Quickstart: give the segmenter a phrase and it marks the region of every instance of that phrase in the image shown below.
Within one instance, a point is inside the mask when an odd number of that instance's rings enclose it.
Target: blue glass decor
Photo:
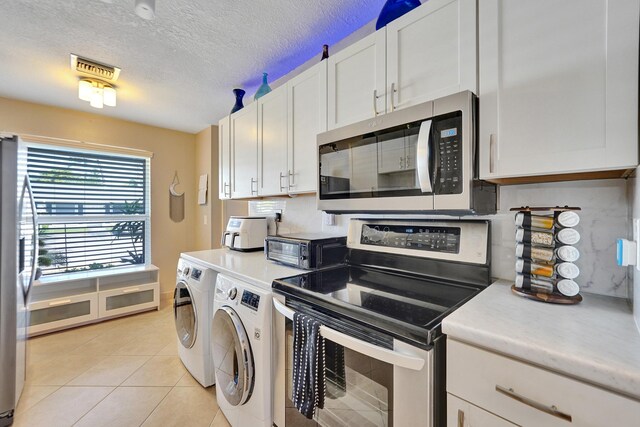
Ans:
[[[271,92],[271,89],[267,82],[267,78],[268,74],[267,73],[263,73],[263,77],[261,86],[258,89],[254,96],[255,101],[256,100],[270,92]]]
[[[384,27],[389,23],[415,8],[421,5],[420,0],[387,0],[382,9],[376,23],[376,31]]]
[[[232,90],[236,98],[235,103],[231,111],[231,114],[244,108],[243,101],[243,96],[244,96],[246,92],[242,89],[237,88]]]

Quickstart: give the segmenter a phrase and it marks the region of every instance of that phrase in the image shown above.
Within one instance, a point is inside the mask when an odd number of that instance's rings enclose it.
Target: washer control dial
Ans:
[[[234,286],[233,288],[230,288],[227,293],[227,297],[231,300],[235,300],[235,299],[237,296],[237,290]]]

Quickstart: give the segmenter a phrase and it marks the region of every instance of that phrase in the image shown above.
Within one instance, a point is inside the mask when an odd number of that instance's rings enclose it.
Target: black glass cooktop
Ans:
[[[314,310],[332,317],[348,319],[399,339],[423,346],[429,346],[434,338],[439,334],[441,321],[449,313],[479,292],[480,288],[430,279],[426,277],[389,271],[379,268],[347,265],[277,280],[273,282],[273,292],[285,295],[288,301],[301,301]]]

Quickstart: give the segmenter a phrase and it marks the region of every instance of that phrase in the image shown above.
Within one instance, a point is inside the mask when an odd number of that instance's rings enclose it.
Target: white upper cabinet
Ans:
[[[219,121],[218,127],[219,155],[219,199],[227,199],[231,198],[231,148],[230,125],[230,118],[228,116]]]
[[[525,1],[483,0],[479,2],[479,32],[480,178],[488,179],[628,169],[638,165],[638,42],[640,1],[636,0],[547,0]]]
[[[328,129],[334,129],[392,111],[465,90],[477,93],[477,59],[476,2],[472,0],[431,0],[390,23],[386,27],[340,51],[329,58],[328,81]]]
[[[257,102],[253,102],[237,112],[233,113],[230,117],[232,156],[232,198],[244,198],[257,196],[258,192],[258,143],[257,120]]]
[[[288,188],[289,194],[312,192],[317,191],[317,134],[327,130],[327,67],[328,61],[325,60],[290,80],[287,85],[288,97]]]
[[[281,86],[258,100],[258,167],[260,184],[258,191],[258,196],[270,196],[287,194],[288,185],[287,158],[287,93],[286,86]]]
[[[386,87],[387,111],[392,111],[462,91],[467,90],[477,93],[476,42],[476,2],[472,0],[430,0],[421,6],[388,24],[386,28]]]
[[[370,118],[385,112],[385,30],[380,30],[330,56],[328,60],[328,129],[334,129],[349,124]]]

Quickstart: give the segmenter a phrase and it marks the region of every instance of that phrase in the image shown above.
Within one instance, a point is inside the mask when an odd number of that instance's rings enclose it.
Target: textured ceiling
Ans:
[[[385,0],[156,0],[156,20],[146,21],[134,14],[134,0],[0,0],[0,15],[3,19],[0,35],[0,96],[91,112],[158,126],[195,133],[227,115],[233,104],[232,87],[243,87],[251,97],[260,83],[262,71],[267,71],[272,82],[313,57],[320,58],[322,43],[333,44],[377,17]],[[69,66],[70,52],[116,66],[123,70],[118,81],[118,107],[96,110],[77,98],[77,75]]]

